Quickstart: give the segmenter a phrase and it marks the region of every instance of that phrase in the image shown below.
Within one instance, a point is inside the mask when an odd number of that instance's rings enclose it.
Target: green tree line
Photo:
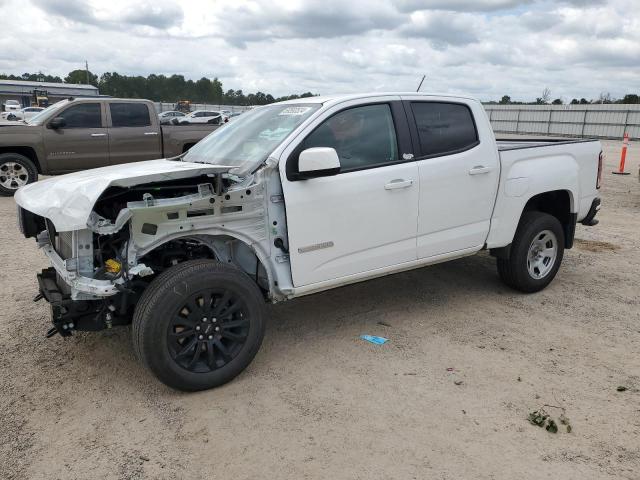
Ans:
[[[99,76],[89,71],[79,69],[71,71],[65,78],[37,73],[25,73],[19,76],[0,74],[0,79],[35,81],[58,83],[84,84],[88,83],[97,87],[101,94],[125,98],[144,98],[162,102],[175,102],[179,100],[189,100],[193,102],[232,105],[262,105],[278,101],[315,96],[310,92],[280,97],[276,97],[260,91],[246,94],[241,90],[223,90],[222,82],[217,78],[210,79],[203,77],[195,81],[176,74],[170,76],[151,74],[147,77],[122,75],[115,72],[107,72]],[[636,94],[628,94],[618,99],[612,98],[610,93],[602,92],[597,99],[574,98],[566,103],[571,104],[640,104],[640,96]],[[531,102],[513,101],[509,95],[505,95],[498,101],[489,101],[488,104],[549,104],[560,105],[565,104],[565,100],[561,98],[552,99],[550,88],[545,88],[540,96]]]
[[[637,94],[627,94],[618,99],[612,98],[610,94],[602,92],[597,99],[588,100],[585,98],[578,99],[574,97],[571,101],[567,101],[566,104],[576,105],[581,104],[640,104],[640,96]],[[547,104],[556,105],[561,105],[565,104],[565,100],[561,98],[557,98],[551,101],[550,92],[545,89],[542,96],[531,102],[513,101],[509,95],[505,95],[498,101],[484,102],[488,104],[511,105],[543,105]]]
[[[230,105],[262,105],[289,99],[312,97],[314,93],[308,92],[279,97],[260,91],[246,94],[241,90],[230,89],[224,92],[222,82],[217,78],[210,79],[203,77],[198,80],[185,79],[183,75],[173,75],[169,76],[152,74],[148,76],[132,76],[122,75],[116,72],[106,72],[99,76],[89,71],[79,69],[71,72],[64,78],[38,73],[25,73],[19,76],[13,75],[0,74],[0,79],[9,80],[37,81],[54,83],[89,84],[96,86],[101,94],[124,98],[144,98],[161,102],[175,102],[179,100],[189,100],[193,102]]]

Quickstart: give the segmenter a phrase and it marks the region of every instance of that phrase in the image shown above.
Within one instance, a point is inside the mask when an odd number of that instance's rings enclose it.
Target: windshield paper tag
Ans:
[[[293,115],[297,116],[305,114],[305,113],[311,109],[311,107],[288,107],[278,114],[281,115]]]

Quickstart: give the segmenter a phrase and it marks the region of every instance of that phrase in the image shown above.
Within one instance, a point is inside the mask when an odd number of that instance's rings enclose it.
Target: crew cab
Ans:
[[[161,125],[152,101],[98,97],[88,97],[62,100],[23,122],[0,122],[0,195],[12,196],[19,187],[36,181],[39,175],[54,175],[92,168],[180,155],[219,126],[215,125]]]
[[[53,266],[38,273],[39,295],[51,304],[53,326],[48,334],[67,336],[78,330],[99,330],[132,323],[134,351],[143,363],[165,384],[181,390],[198,390],[218,386],[237,376],[254,358],[264,335],[267,302],[279,302],[360,281],[462,257],[487,250],[496,257],[498,273],[507,285],[528,294],[545,288],[556,275],[566,250],[572,247],[577,222],[593,226],[600,203],[598,192],[602,171],[601,146],[597,140],[546,141],[524,140],[497,142],[480,101],[463,96],[392,93],[333,96],[288,101],[251,109],[179,157],[79,172],[21,187],[15,197],[20,227],[25,237],[33,237]]]

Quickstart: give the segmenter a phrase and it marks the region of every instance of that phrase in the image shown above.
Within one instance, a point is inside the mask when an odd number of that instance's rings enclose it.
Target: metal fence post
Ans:
[[[623,137],[626,132],[627,132],[628,120],[630,111],[628,108],[625,113],[625,118],[623,130]]]
[[[519,108],[517,108],[517,112],[516,125],[515,132],[516,134],[519,133],[519,129],[520,115],[522,110]]]
[[[584,138],[584,134],[586,122],[587,111],[586,106],[584,111],[584,113],[582,121],[582,127],[580,136]]]

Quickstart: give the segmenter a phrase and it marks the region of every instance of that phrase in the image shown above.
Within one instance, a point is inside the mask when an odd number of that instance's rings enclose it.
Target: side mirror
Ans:
[[[63,128],[66,124],[66,120],[62,117],[55,117],[49,122],[48,127],[54,129],[58,129]]]
[[[306,179],[318,177],[335,175],[340,172],[340,163],[339,158],[335,149],[327,147],[315,147],[304,150],[299,154],[298,165],[298,178],[302,179]]]

